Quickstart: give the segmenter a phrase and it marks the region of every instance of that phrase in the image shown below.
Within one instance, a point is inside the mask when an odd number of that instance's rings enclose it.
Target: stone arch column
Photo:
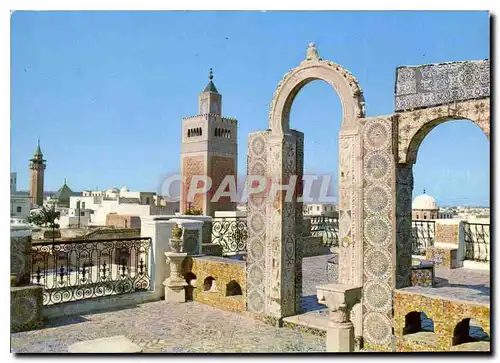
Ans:
[[[269,130],[250,134],[248,138],[248,175],[260,175],[279,183],[286,183],[293,174],[301,179],[303,172],[303,158],[304,136],[301,132],[290,129],[289,116],[294,98],[305,85],[313,80],[324,80],[336,90],[342,103],[343,117],[339,141],[339,176],[340,260],[339,278],[341,283],[359,285],[363,283],[362,207],[363,193],[362,164],[362,140],[359,121],[364,117],[364,98],[358,83],[351,73],[339,65],[320,58],[312,42],[308,49],[306,59],[284,76],[274,93],[269,118]],[[302,219],[302,203],[296,198],[302,194],[302,184],[299,182],[291,201],[286,201],[282,192],[277,199],[265,193],[249,196],[248,211],[247,309],[276,321],[299,312],[302,284],[302,252],[300,235]],[[354,312],[356,332],[361,332],[361,315]]]

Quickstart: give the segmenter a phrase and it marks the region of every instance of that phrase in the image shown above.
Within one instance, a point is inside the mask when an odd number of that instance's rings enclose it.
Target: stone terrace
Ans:
[[[157,301],[115,311],[108,311],[79,316],[49,320],[42,329],[11,334],[11,350],[16,353],[65,353],[69,345],[82,341],[119,335],[123,335],[143,347],[144,352],[214,353],[223,352],[325,352],[325,338],[289,328],[276,328],[241,314],[223,311],[212,307],[194,302],[179,304],[169,304],[164,301]],[[303,265],[304,282],[303,287],[303,301],[308,310],[316,310],[316,314],[324,315],[325,307],[317,304],[315,298],[317,285],[327,283],[326,272],[326,262],[332,255],[324,255],[304,258]],[[489,271],[458,269],[450,271],[439,269],[435,271],[440,286],[447,284],[466,287],[473,285],[489,291]]]

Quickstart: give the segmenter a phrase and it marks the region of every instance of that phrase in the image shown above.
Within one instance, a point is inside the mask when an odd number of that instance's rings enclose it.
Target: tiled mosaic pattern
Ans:
[[[48,353],[66,353],[69,345],[82,341],[119,335],[124,335],[142,347],[144,353],[240,353],[253,352],[258,353],[273,352],[277,353],[288,352],[325,352],[325,338],[287,328],[276,328],[254,319],[232,312],[228,312],[195,302],[180,304],[169,304],[164,301],[157,301],[117,311],[111,311],[88,315],[50,320],[42,329],[33,331],[11,334],[11,348],[13,352]]]
[[[490,64],[489,60],[476,61],[453,62],[415,66],[403,66],[397,68],[396,77],[395,111],[399,111],[410,110],[438,105],[471,99],[485,98],[490,96]]]
[[[395,248],[398,255],[397,260],[393,255],[394,251],[393,210],[394,161],[392,155],[392,121],[390,117],[368,118],[363,128],[364,162],[363,176],[365,181],[364,196],[364,219],[363,223],[364,237],[364,264],[363,303],[363,337],[367,348],[390,349],[392,330],[392,289],[395,282],[393,277],[399,273],[398,265],[394,266],[392,260],[400,264],[406,261],[399,256],[400,248]],[[340,263],[344,263],[341,258]]]
[[[435,223],[435,242],[442,243],[450,243],[458,245],[459,243],[459,230],[460,224],[449,224]]]
[[[433,263],[419,263],[421,264],[412,266],[411,277],[411,285],[413,286],[434,287],[434,267]]]
[[[227,258],[212,256],[205,256],[203,257],[193,257],[192,273],[196,274],[196,286],[193,291],[193,299],[198,302],[206,304],[222,309],[230,311],[246,311],[246,265],[244,261],[240,261]],[[230,282],[235,282],[241,287],[242,295],[230,296],[226,296],[228,286]],[[214,278],[214,288],[204,292],[206,279],[211,277]]]
[[[430,261],[434,262],[436,267],[443,267],[451,269],[454,269],[458,267],[458,262],[457,255],[458,249],[454,249],[435,246],[431,246],[426,249],[426,259]]]
[[[11,245],[10,251],[11,261],[11,275],[15,275],[17,280],[16,285],[25,285],[30,283],[31,255],[31,247],[32,239],[31,235],[27,236],[11,237],[10,241]]]
[[[16,332],[35,329],[41,325],[41,311],[43,300],[43,288],[40,286],[33,285],[29,286],[11,287],[11,307],[10,311],[11,321],[11,332]]]

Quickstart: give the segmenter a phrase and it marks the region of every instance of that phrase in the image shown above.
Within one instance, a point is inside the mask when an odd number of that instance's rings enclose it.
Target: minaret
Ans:
[[[180,211],[183,215],[189,209],[202,210],[204,215],[214,216],[214,212],[218,210],[229,211],[235,210],[236,203],[231,202],[230,197],[224,197],[215,202],[210,201],[226,175],[233,175],[236,184],[237,166],[237,119],[222,117],[222,96],[218,91],[213,82],[213,72],[210,68],[209,82],[199,97],[199,115],[183,118],[182,125],[181,166],[181,173],[185,181],[181,192]],[[198,194],[191,202],[187,200],[188,190],[191,180],[194,175],[209,176],[213,182],[210,191],[204,195]]]
[[[44,179],[44,171],[46,167],[45,161],[42,154],[40,146],[40,141],[38,138],[38,143],[37,148],[32,159],[30,159],[30,196],[32,205],[43,206]]]

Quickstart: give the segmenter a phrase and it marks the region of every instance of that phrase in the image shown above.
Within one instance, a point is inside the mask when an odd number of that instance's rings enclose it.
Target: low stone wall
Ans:
[[[185,276],[189,272],[195,275],[195,281],[191,280],[189,285],[193,286],[193,300],[225,310],[232,311],[246,311],[246,262],[227,258],[212,256],[203,256],[201,257],[188,257],[184,272]]]
[[[435,226],[435,241],[442,243],[450,243],[458,245],[459,241],[459,236],[460,224],[458,223],[450,224],[446,224],[442,221],[438,221]]]
[[[411,287],[394,291],[394,330],[397,351],[447,351],[460,349],[459,345],[454,345],[454,337],[457,326],[465,319],[474,319],[485,332],[490,336],[490,311],[489,296],[478,296],[476,291],[470,290],[470,294],[464,293],[465,288],[460,289],[463,299],[459,299],[456,288],[448,287],[438,288]],[[435,331],[421,331],[419,314],[418,319],[412,326],[407,324],[407,315],[413,313],[425,313],[427,317],[433,321]]]
[[[44,319],[48,319],[66,316],[83,315],[113,308],[123,308],[127,306],[131,306],[147,302],[156,301],[161,300],[151,290],[146,292],[138,292],[127,294],[107,296],[83,300],[43,306],[41,310],[41,314]]]
[[[437,267],[444,267],[450,269],[454,269],[459,267],[458,252],[458,248],[454,248],[450,243],[446,246],[442,245],[437,245],[427,248],[426,253],[426,259],[433,262]]]
[[[123,228],[140,229],[141,220],[139,216],[126,215],[112,214],[108,214],[106,217],[106,226],[111,226],[117,228]]]

